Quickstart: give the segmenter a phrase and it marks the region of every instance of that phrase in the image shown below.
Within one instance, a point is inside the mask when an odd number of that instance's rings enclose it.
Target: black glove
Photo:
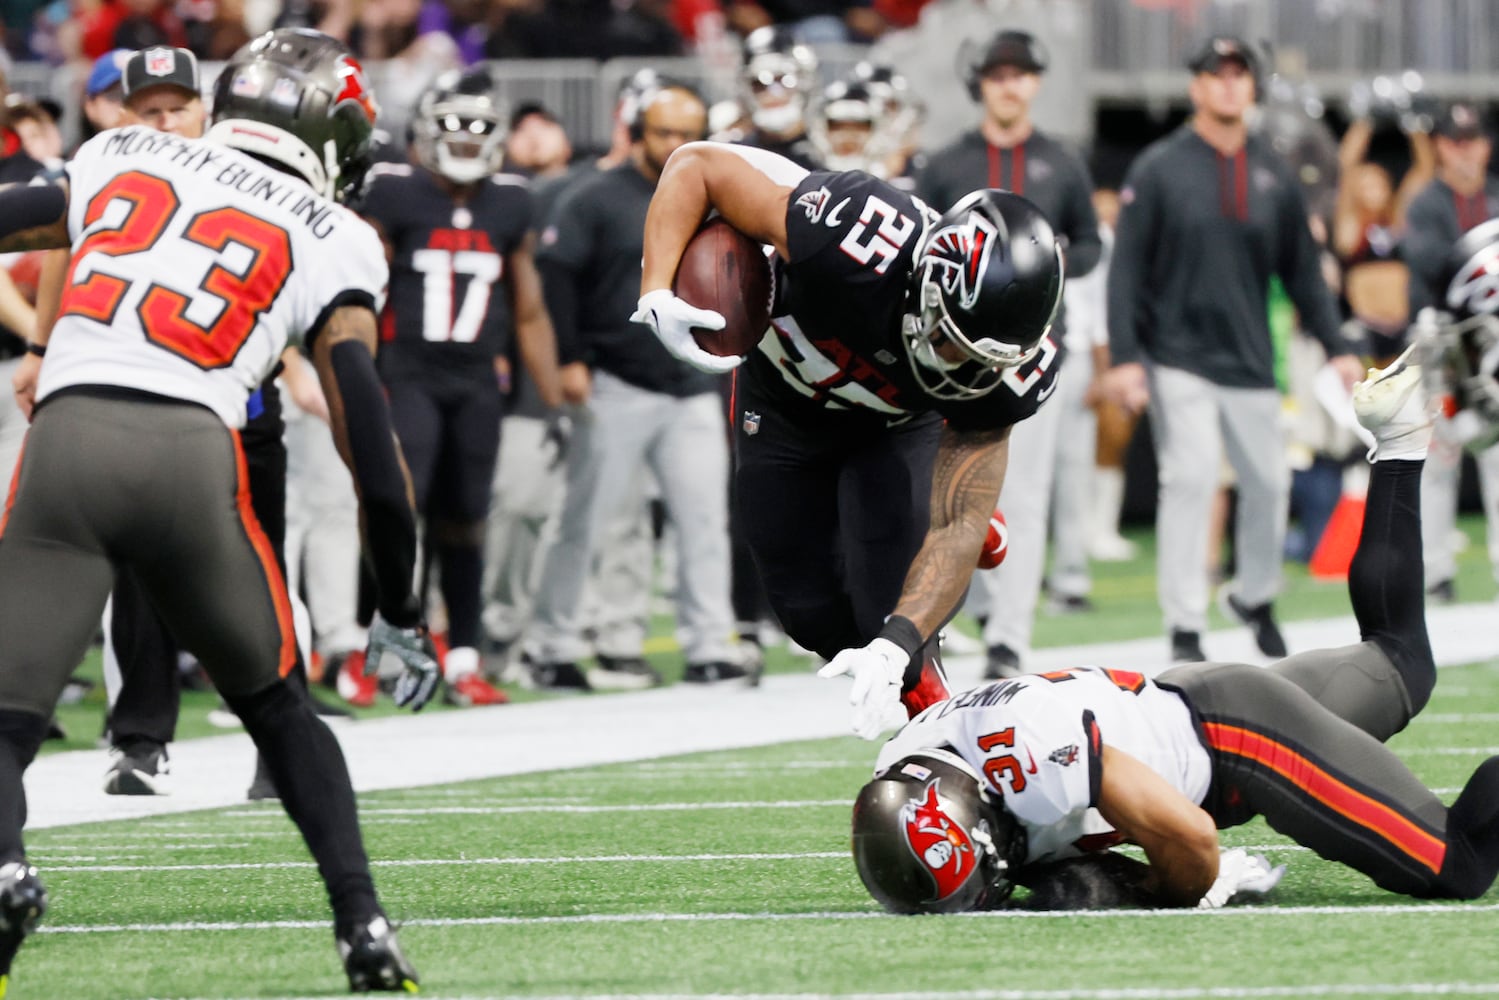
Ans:
[[[555,469],[565,461],[570,446],[574,428],[573,420],[570,414],[563,409],[558,408],[551,411],[546,419],[545,444],[553,451],[549,464],[549,469]]]
[[[441,678],[441,671],[436,658],[436,651],[425,623],[405,628],[392,625],[377,613],[369,628],[365,667],[366,676],[377,672],[381,657],[388,651],[402,662],[402,671],[396,682],[392,696],[398,706],[418,711],[430,700]]]
[[[1030,889],[1030,896],[1019,906],[1033,910],[1078,910],[1156,908],[1169,905],[1151,886],[1153,882],[1148,864],[1114,852],[1104,852],[1048,864],[1028,867],[1021,874],[1020,884]]]

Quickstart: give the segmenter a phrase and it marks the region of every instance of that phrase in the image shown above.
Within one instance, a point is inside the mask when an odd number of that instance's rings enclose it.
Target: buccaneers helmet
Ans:
[[[508,110],[498,91],[498,85],[491,68],[481,63],[466,69],[450,71],[439,76],[419,98],[412,123],[412,143],[414,154],[421,165],[456,184],[472,184],[491,176],[500,169],[504,155]]]
[[[868,891],[887,910],[898,913],[951,913],[996,907],[1009,897],[1026,851],[1026,833],[1016,820],[989,795],[978,775],[968,763],[950,750],[933,748],[902,758],[864,786],[855,803],[852,821],[852,848],[856,867]]]
[[[1455,245],[1445,261],[1435,291],[1439,301],[1434,309],[1423,310],[1417,320],[1416,336],[1423,347],[1422,361],[1437,395],[1450,397],[1453,410],[1452,425],[1462,443],[1471,450],[1481,450],[1499,441],[1499,218],[1469,230]]]
[[[928,227],[916,252],[913,274],[916,311],[907,317],[904,341],[916,380],[936,399],[962,399],[982,395],[998,385],[1005,369],[1023,364],[1035,355],[1057,316],[1063,289],[1063,255],[1051,227],[1037,206],[1019,195],[996,189],[982,189],[965,196]]]
[[[883,160],[890,150],[886,125],[887,111],[885,102],[866,83],[837,81],[825,88],[810,117],[809,137],[821,155],[827,170],[863,170],[882,177],[885,173]]]
[[[789,30],[780,26],[765,26],[750,33],[745,40],[741,81],[746,105],[755,126],[767,132],[778,135],[791,134],[804,126],[809,103],[817,84],[817,59],[811,48],[796,41]]]
[[[276,164],[305,179],[319,194],[343,201],[358,193],[370,161],[371,138],[378,109],[359,63],[342,42],[311,29],[285,28],[265,33],[239,49],[223,69],[214,86],[212,123],[205,137]]]

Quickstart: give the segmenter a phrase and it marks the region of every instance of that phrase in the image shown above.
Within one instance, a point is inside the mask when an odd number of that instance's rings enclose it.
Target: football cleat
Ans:
[[[1018,653],[1006,644],[997,643],[987,648],[984,680],[994,680],[1020,676],[1023,672]]]
[[[170,770],[165,746],[152,740],[138,739],[112,748],[111,753],[116,759],[106,775],[104,791],[112,795],[163,795],[168,793],[168,778]]]
[[[596,669],[588,671],[587,678],[592,688],[603,690],[627,690],[657,687],[662,684],[662,676],[641,656],[612,656],[600,653],[596,655],[598,664]]]
[[[337,692],[349,704],[359,709],[373,706],[379,687],[378,676],[365,676],[365,667],[366,659],[364,651],[353,651],[344,659],[337,678]]]
[[[444,689],[444,700],[447,704],[460,707],[484,706],[504,704],[509,701],[508,694],[492,685],[477,673],[469,673],[449,683]]]
[[[21,860],[0,866],[0,999],[7,993],[10,966],[25,937],[34,931],[38,920],[46,912],[47,894],[34,867]]]
[[[1370,460],[1387,459],[1419,459],[1425,457],[1432,433],[1433,424],[1422,382],[1422,368],[1412,360],[1414,345],[1383,370],[1370,369],[1366,379],[1356,384],[1353,391],[1353,405],[1358,422],[1373,434],[1376,444],[1369,454]]]
[[[1283,637],[1273,617],[1273,606],[1268,602],[1252,607],[1244,603],[1227,586],[1218,591],[1220,609],[1226,617],[1249,626],[1257,646],[1263,655],[1278,659],[1286,656],[1288,651]]]
[[[419,980],[416,972],[403,954],[389,921],[382,914],[366,923],[356,924],[348,934],[338,936],[337,945],[353,992],[385,991],[419,993]]]

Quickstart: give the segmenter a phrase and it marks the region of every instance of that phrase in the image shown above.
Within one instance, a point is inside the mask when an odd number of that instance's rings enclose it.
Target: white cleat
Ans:
[[[1376,444],[1369,454],[1370,461],[1381,459],[1424,459],[1431,437],[1433,424],[1422,382],[1421,367],[1409,360],[1414,352],[1413,346],[1383,370],[1370,369],[1367,378],[1353,386],[1353,402],[1355,414],[1360,424],[1374,435]]]

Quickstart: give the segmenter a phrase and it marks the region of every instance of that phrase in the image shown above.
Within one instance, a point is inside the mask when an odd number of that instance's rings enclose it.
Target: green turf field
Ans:
[[[1383,893],[1361,877],[1294,847],[1259,823],[1226,833],[1227,844],[1255,845],[1290,871],[1267,903],[1213,912],[895,918],[881,915],[860,887],[847,853],[848,804],[867,774],[875,748],[852,737],[362,796],[362,814],[378,885],[429,996],[847,995],[1146,1000],[1150,998],[1475,995],[1499,997],[1499,890],[1474,904],[1427,904]],[[9,997],[54,999],[339,997],[344,987],[321,887],[293,828],[275,803],[38,831],[27,841],[51,893],[51,911],[16,959]],[[1444,669],[1430,706],[1394,744],[1417,773],[1450,801],[1476,764],[1499,750],[1499,662]],[[1105,610],[1082,619],[1042,619],[1037,637],[1050,643],[1154,634],[1158,621],[1147,563],[1102,568],[1096,595]],[[1347,613],[1343,586],[1294,578],[1284,607],[1286,619]],[[1458,585],[1464,598],[1493,598],[1482,553],[1469,548]],[[97,726],[86,704],[69,719]],[[207,705],[194,702],[194,732]]]
[[[1385,894],[1358,876],[1292,847],[1258,823],[1226,834],[1228,843],[1258,845],[1291,869],[1268,904],[1213,913],[897,918],[876,915],[847,857],[848,802],[866,775],[873,747],[850,738],[364,796],[361,804],[378,883],[431,996],[794,993],[1089,997],[1365,995],[1365,987],[1418,984],[1420,991],[1499,995],[1499,896],[1469,905],[1421,903]],[[29,842],[53,894],[46,930],[28,942],[15,967],[12,997],[62,998],[329,996],[343,988],[320,886],[289,823],[274,804],[39,832]],[[1449,797],[1499,740],[1499,664],[1445,669],[1432,704],[1396,744],[1419,774]]]

